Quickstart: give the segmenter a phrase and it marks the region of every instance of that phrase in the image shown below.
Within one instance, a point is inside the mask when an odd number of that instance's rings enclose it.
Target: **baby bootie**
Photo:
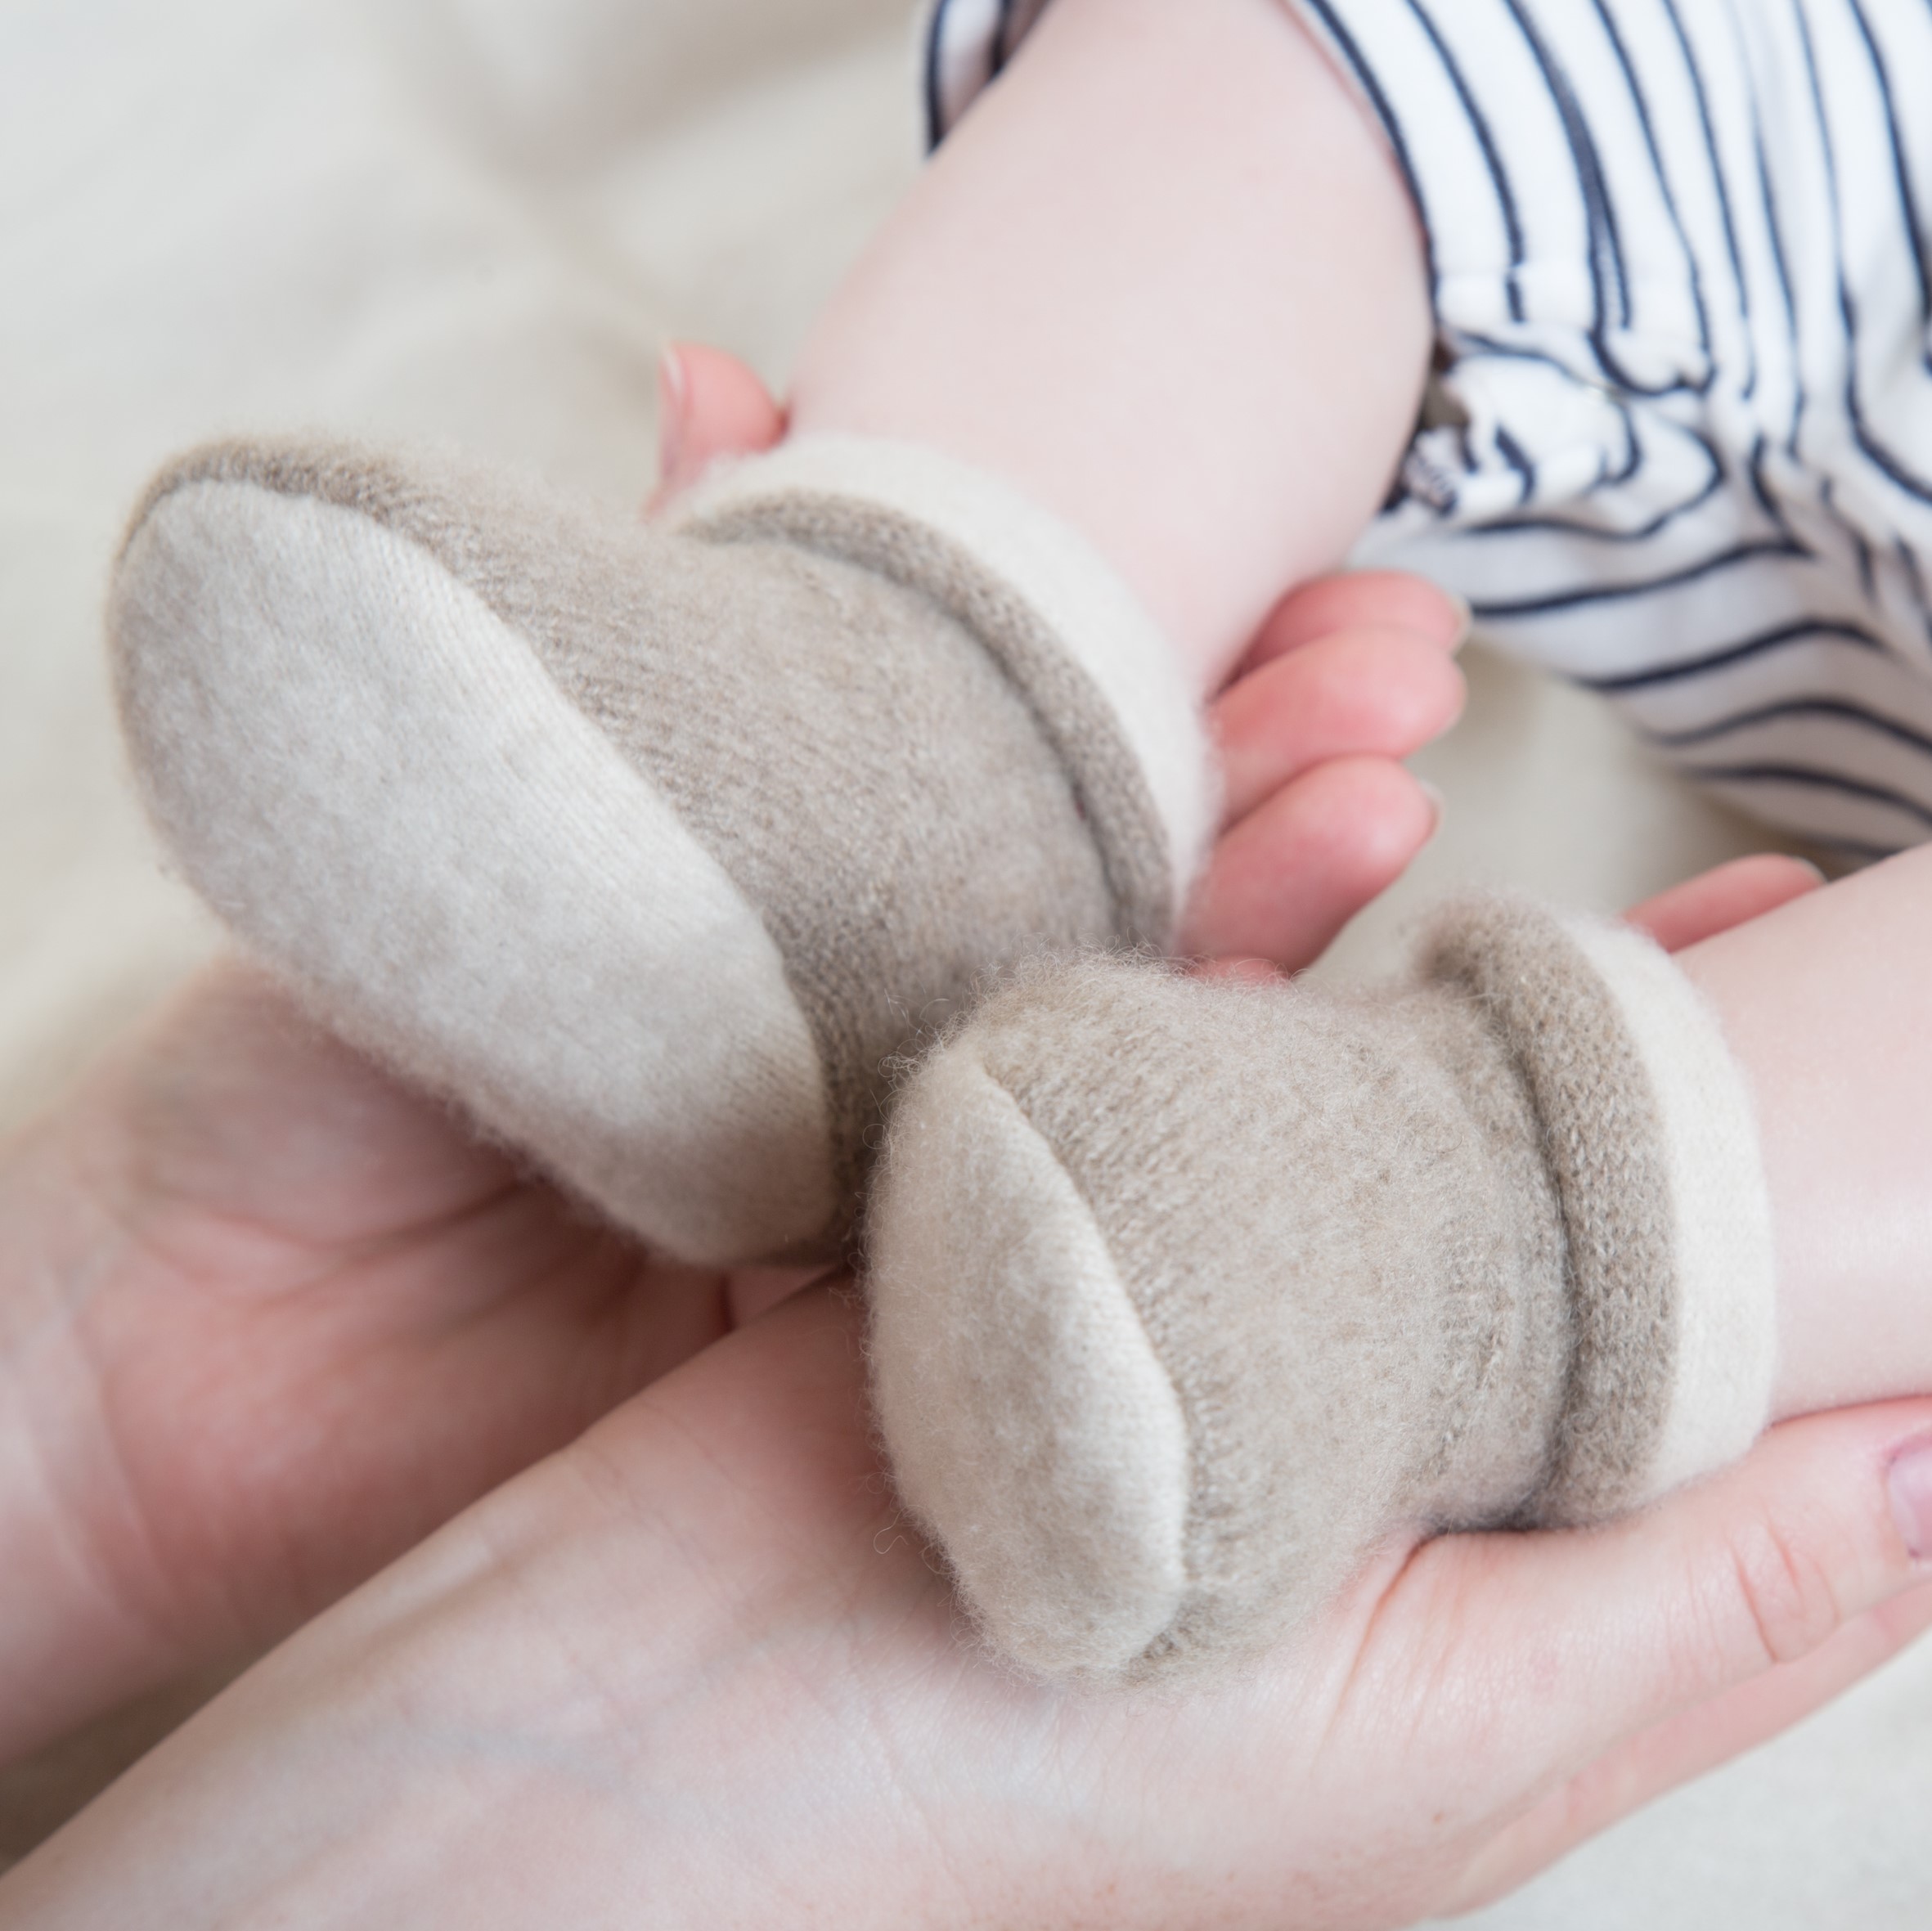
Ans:
[[[1126,588],[1083,541],[989,478],[910,447],[822,438],[739,465],[667,530],[610,521],[542,486],[469,464],[326,443],[227,443],[186,456],[152,484],[119,559],[109,608],[121,712],[145,802],[187,879],[341,1033],[437,1092],[663,1251],[696,1263],[823,1255],[837,1248],[857,1197],[887,1062],[994,968],[1030,946],[1164,942],[1211,829],[1205,740],[1167,649]]]
[[[1741,1454],[1768,1419],[1774,1333],[1768,1209],[1748,1095],[1709,1008],[1660,950],[1628,929],[1492,898],[1453,907],[1436,923],[1409,980],[1374,993],[1206,981],[1119,958],[1025,968],[922,1064],[896,1110],[869,1217],[876,1412],[901,1498],[948,1557],[965,1601],[991,1645],[1036,1673],[1106,1681],[1185,1675],[1289,1637],[1343,1585],[1382,1539],[1402,1529],[1589,1523]]]

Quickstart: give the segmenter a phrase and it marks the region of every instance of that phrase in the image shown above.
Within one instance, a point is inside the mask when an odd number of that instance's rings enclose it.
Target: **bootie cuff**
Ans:
[[[1213,835],[1218,801],[1206,733],[1172,649],[1128,586],[1082,536],[996,478],[923,447],[881,438],[820,434],[721,469],[681,509],[680,528],[711,541],[780,541],[865,568],[923,595],[971,630],[1024,694],[1076,786],[1124,916],[1123,938],[1166,948]]]
[[[1625,926],[1578,915],[1557,916],[1521,900],[1485,896],[1450,907],[1437,922],[1418,963],[1422,977],[1474,995],[1514,1055],[1534,1101],[1564,1220],[1573,1340],[1570,1374],[1549,1475],[1526,1514],[1547,1523],[1585,1522],[1640,1503],[1741,1455],[1768,1421],[1776,1346],[1771,1219],[1750,1096],[1713,1013],[1693,985],[1652,941]]]
[[[949,1556],[965,1600],[994,1646],[1042,1675],[1116,1680],[1184,1675],[1287,1637],[1332,1600],[1377,1545],[1418,1530],[1588,1522],[1633,1506],[1744,1451],[1768,1417],[1774,1332],[1769,1217],[1748,1093],[1711,1011],[1665,954],[1633,932],[1491,896],[1449,907],[1398,982],[1357,992],[1308,982],[1231,985],[1094,954],[1022,970],[925,1060],[900,1098],[869,1215],[874,1399],[901,1498]]]

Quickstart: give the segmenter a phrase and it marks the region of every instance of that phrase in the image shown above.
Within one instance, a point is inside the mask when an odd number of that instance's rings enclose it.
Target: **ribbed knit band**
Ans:
[[[1658,1118],[1671,1198],[1677,1291],[1675,1368],[1655,1459],[1638,1502],[1737,1459],[1768,1423],[1776,1359],[1775,1274],[1770,1208],[1751,1095],[1714,1014],[1694,985],[1650,939],[1620,924],[1572,917],[1565,926],[1610,990],[1645,1072]]]
[[[1424,977],[1476,997],[1519,1064],[1541,1120],[1545,1156],[1562,1203],[1574,1347],[1550,1471],[1528,1514],[1548,1522],[1591,1521],[1642,1501],[1741,1454],[1768,1421],[1775,1331],[1769,1215],[1749,1097],[1713,1017],[1660,949],[1627,927],[1553,915],[1522,900],[1492,896],[1453,907],[1436,926],[1421,963]]]

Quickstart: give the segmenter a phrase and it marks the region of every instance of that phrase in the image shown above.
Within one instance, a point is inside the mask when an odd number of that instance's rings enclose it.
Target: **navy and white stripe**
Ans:
[[[1048,0],[941,0],[932,10],[924,38],[923,102],[928,144],[935,146],[985,87],[996,78],[1045,9]]]
[[[1392,498],[1359,555],[1418,570],[1467,595],[1491,638],[1611,695],[1678,766],[1770,821],[1858,853],[1932,838],[1932,0],[1293,0],[1386,130],[1422,216],[1445,364]],[[1040,7],[939,0],[930,24],[929,111],[941,133],[1004,64]]]

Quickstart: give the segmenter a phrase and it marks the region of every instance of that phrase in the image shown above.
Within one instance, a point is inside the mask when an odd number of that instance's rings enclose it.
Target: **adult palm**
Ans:
[[[897,1516],[868,1438],[859,1319],[848,1300],[815,1288],[713,1346],[480,1503],[262,1663],[0,1884],[0,1915],[47,1931],[123,1920],[276,1924],[880,1925],[1386,1927],[1467,1906],[1511,1885],[1656,1791],[1788,1723],[1932,1620],[1932,1598],[1886,1507],[1885,1464],[1932,1425],[1932,1403],[1818,1417],[1777,1430],[1743,1465],[1636,1520],[1588,1534],[1462,1536],[1391,1548],[1297,1646],[1182,1698],[1062,1692],[1021,1681],[961,1641],[947,1587]]]
[[[10,1586],[0,1596],[0,1759],[180,1670],[267,1643],[325,1605],[495,1484],[575,1436],[621,1401],[708,1345],[793,1282],[680,1268],[646,1255],[300,1016],[285,994],[248,968],[229,963],[197,980],[56,1114],[0,1161],[0,1533]],[[1808,887],[1814,878],[1785,860],[1746,860],[1639,910],[1667,944],[1681,944]]]
[[[797,1282],[683,1269],[646,1256],[425,1100],[305,1022],[285,993],[232,963],[199,980],[56,1115],[0,1160],[0,1540],[12,1587],[0,1597],[0,1762],[171,1673],[272,1641],[484,1493]],[[1429,834],[1431,808],[1397,760],[1453,721],[1462,687],[1449,659],[1462,625],[1449,600],[1417,580],[1383,574],[1317,582],[1283,601],[1215,716],[1229,775],[1228,817],[1183,939],[1202,954],[1256,953],[1298,968],[1404,868]],[[712,356],[667,415],[688,461],[776,437],[776,411],[743,366]]]
[[[0,1755],[13,1753],[173,1670],[267,1642],[380,1566],[480,1493],[559,1444],[731,1324],[731,1280],[651,1260],[302,1017],[283,993],[245,967],[226,964],[195,981],[0,1166],[0,1527],[9,1580],[0,1615]]]

